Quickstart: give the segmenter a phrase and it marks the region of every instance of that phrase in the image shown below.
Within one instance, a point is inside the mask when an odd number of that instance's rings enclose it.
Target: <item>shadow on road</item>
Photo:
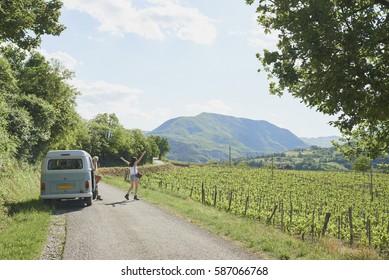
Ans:
[[[121,201],[109,203],[105,203],[105,205],[109,206],[116,207],[116,205],[127,205],[125,204],[136,202],[133,200],[123,200]]]
[[[53,206],[54,206],[55,212],[56,215],[73,212],[83,210],[86,206],[87,208],[85,201],[81,199],[67,199],[69,200],[64,200],[56,201]]]

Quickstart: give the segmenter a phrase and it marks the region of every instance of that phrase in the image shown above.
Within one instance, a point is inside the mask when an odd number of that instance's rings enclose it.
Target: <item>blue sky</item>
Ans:
[[[256,72],[261,66],[256,57],[256,53],[261,53],[264,48],[275,48],[277,34],[265,35],[256,22],[255,6],[247,6],[243,0],[63,0],[64,5],[60,20],[67,28],[59,37],[45,36],[40,50],[47,58],[60,60],[66,67],[76,73],[71,83],[82,93],[77,99],[77,111],[86,119],[94,118],[98,113],[115,113],[124,127],[130,129],[152,130],[169,119],[181,116],[194,116],[202,112],[211,112],[259,120],[265,120],[288,130],[301,137],[311,137],[339,135],[337,130],[327,124],[333,119],[305,106],[287,94],[281,98],[268,94],[267,72]]]

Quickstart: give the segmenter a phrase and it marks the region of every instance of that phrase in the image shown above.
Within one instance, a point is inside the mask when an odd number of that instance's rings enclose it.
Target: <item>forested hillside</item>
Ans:
[[[210,160],[225,160],[229,158],[229,147],[231,147],[231,154],[233,158],[242,157],[248,157],[266,153],[282,152],[296,148],[305,148],[309,146],[295,135],[286,129],[278,127],[266,121],[260,120],[254,120],[211,113],[202,113],[193,117],[181,117],[169,120],[157,128],[153,130],[150,134],[168,138],[171,150],[167,157],[174,160],[192,162],[206,162]]]

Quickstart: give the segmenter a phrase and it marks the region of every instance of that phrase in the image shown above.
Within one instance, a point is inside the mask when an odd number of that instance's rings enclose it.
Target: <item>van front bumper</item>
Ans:
[[[81,198],[88,198],[93,196],[93,194],[91,193],[74,193],[70,194],[70,193],[68,194],[42,194],[38,197],[42,200],[47,199],[64,199]]]

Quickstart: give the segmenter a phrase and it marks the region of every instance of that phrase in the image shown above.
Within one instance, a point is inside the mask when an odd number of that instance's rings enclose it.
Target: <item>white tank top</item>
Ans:
[[[137,174],[137,166],[132,166],[134,167],[130,167],[130,175],[134,175]]]

